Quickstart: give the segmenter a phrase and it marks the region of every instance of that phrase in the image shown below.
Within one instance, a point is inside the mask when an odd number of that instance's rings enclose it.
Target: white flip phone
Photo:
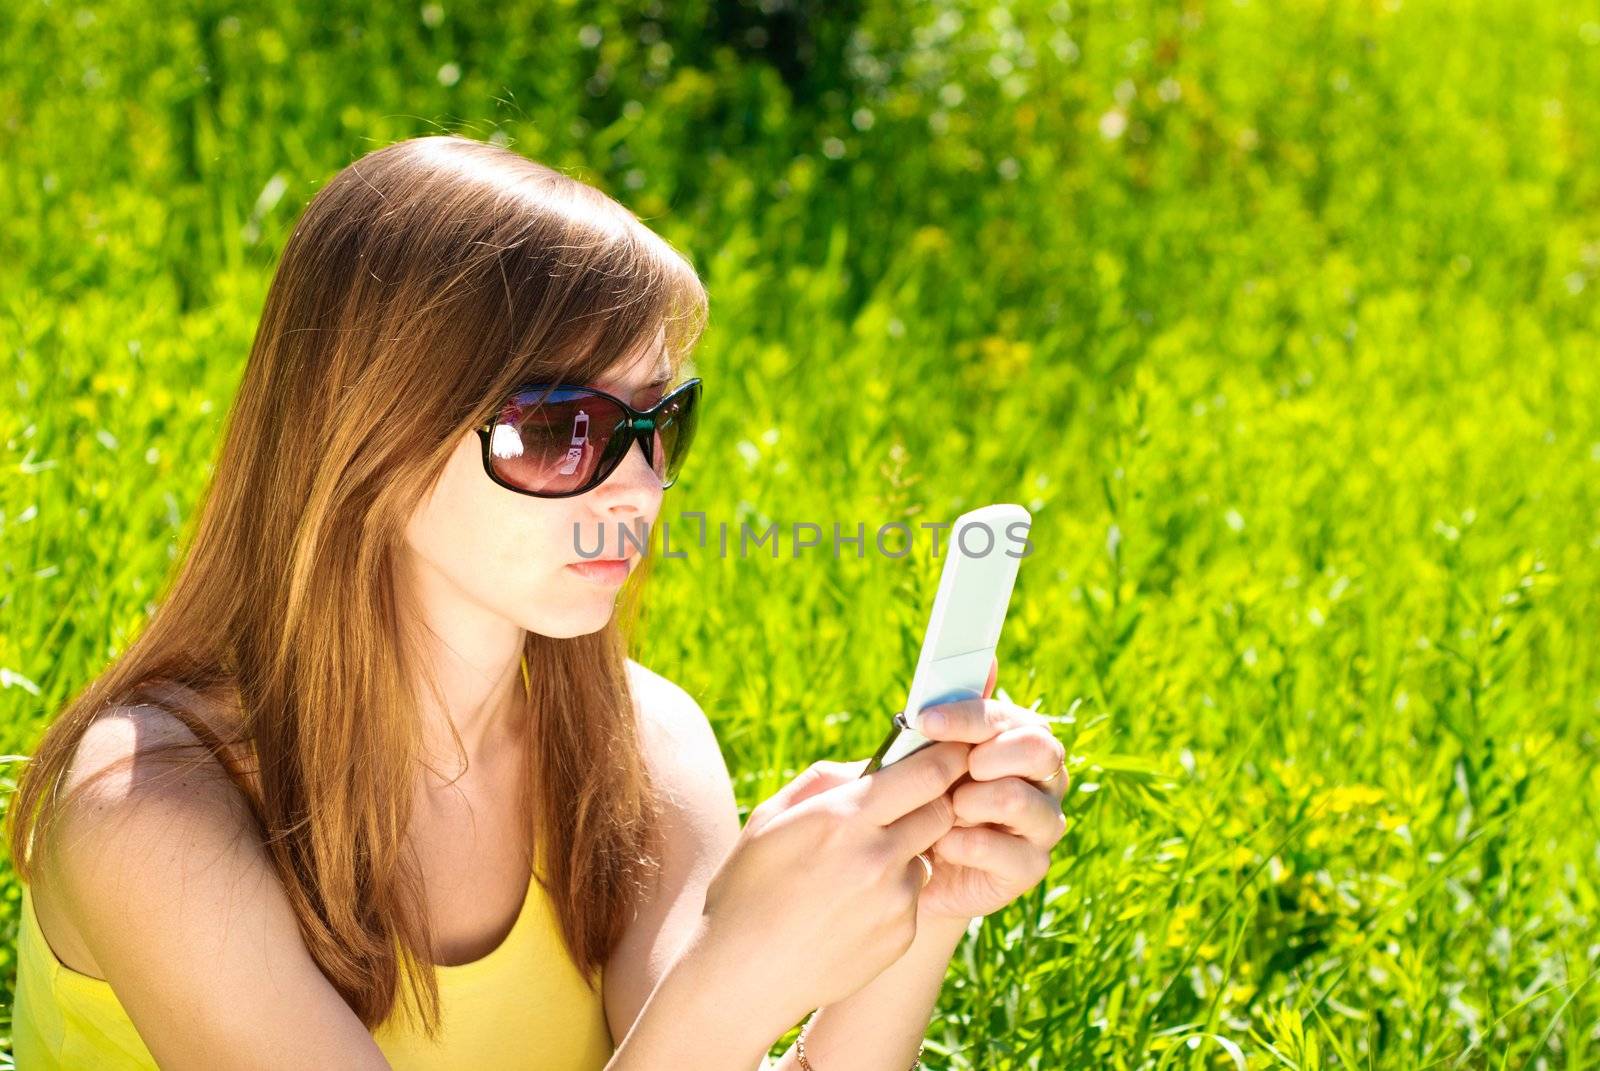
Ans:
[[[1018,504],[993,504],[961,514],[951,527],[949,547],[905,707],[893,716],[894,727],[860,776],[891,764],[934,742],[917,732],[923,707],[948,701],[981,697],[1003,626],[1021,559],[1028,553],[1027,534],[1031,525],[1031,514]]]

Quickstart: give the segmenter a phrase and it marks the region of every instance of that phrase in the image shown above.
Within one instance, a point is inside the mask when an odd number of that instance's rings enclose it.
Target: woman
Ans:
[[[311,201],[282,255],[185,559],[140,636],[52,725],[25,772],[12,808],[11,850],[25,890],[14,1035],[19,1067],[713,1069],[753,1070],[798,1018],[823,1005],[798,1051],[777,1067],[904,1067],[911,1063],[950,955],[971,918],[994,911],[1040,880],[1061,830],[1062,748],[1034,713],[992,700],[957,705],[939,743],[865,779],[862,764],[816,763],[740,823],[727,771],[703,712],[681,688],[627,658],[624,625],[636,619],[641,543],[693,440],[700,381],[675,382],[705,323],[706,293],[686,261],[621,206],[592,188],[502,148],[442,135],[395,143],[347,166]]]

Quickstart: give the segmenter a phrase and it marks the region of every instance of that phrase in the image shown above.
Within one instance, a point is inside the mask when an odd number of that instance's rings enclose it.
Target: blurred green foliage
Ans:
[[[1446,2],[1000,2],[300,5],[15,2],[0,18],[0,750],[26,754],[47,718],[136,632],[176,555],[286,234],[322,181],[357,155],[403,137],[449,130],[499,142],[605,188],[692,256],[712,291],[712,322],[696,360],[707,381],[706,427],[661,519],[696,509],[725,524],[941,522],[986,501],[1023,501],[1036,518],[1002,649],[1001,687],[1048,714],[1072,753],[1071,826],[1046,883],[980,927],[958,953],[928,1037],[931,1068],[1567,1067],[1600,1063],[1596,839],[1600,490],[1600,13],[1580,5]],[[902,698],[939,562],[876,555],[865,554],[660,561],[638,657],[689,688],[715,722],[746,809],[816,758],[865,758]],[[18,890],[8,871],[0,885],[0,992],[9,993]]]

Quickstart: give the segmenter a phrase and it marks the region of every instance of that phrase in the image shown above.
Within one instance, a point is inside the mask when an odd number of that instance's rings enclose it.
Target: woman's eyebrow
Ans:
[[[673,378],[673,372],[670,366],[664,365],[657,368],[655,377],[633,389],[637,391],[661,387],[670,383]],[[625,384],[621,382],[597,384],[598,388],[613,393],[622,394],[625,390]]]

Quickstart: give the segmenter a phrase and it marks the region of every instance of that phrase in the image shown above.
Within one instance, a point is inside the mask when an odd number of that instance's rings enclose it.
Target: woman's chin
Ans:
[[[526,622],[523,627],[534,633],[558,639],[566,639],[598,632],[606,626],[614,614],[617,590],[591,589],[587,592],[576,595],[563,609],[564,613],[535,622]]]

